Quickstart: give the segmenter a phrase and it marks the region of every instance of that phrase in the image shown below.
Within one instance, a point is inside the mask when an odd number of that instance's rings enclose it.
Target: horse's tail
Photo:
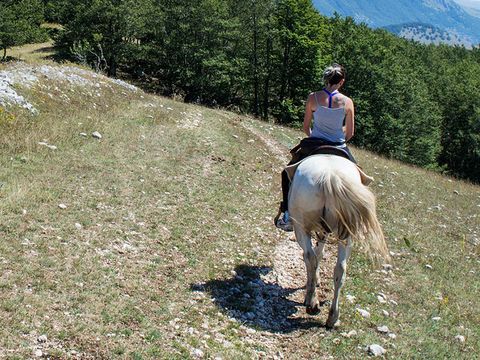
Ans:
[[[326,203],[325,204],[327,218],[324,219],[336,234],[340,240],[344,239],[350,236],[353,242],[361,246],[367,254],[377,261],[388,261],[390,257],[382,230],[376,214],[375,196],[366,186],[354,181],[344,174],[332,171],[325,173],[319,184],[325,196]]]

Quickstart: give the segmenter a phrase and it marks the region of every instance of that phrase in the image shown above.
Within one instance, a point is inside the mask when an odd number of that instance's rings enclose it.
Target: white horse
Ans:
[[[354,163],[342,157],[331,155],[314,155],[304,160],[296,169],[289,193],[289,211],[293,221],[296,238],[302,249],[307,272],[307,278],[305,302],[307,313],[313,315],[320,313],[319,303],[315,293],[317,284],[319,263],[322,258],[327,233],[332,233],[338,240],[338,257],[334,272],[334,295],[326,324],[326,328],[333,328],[339,317],[339,294],[346,275],[346,266],[351,250],[352,242],[362,246],[369,255],[378,259],[389,259],[387,248],[381,228],[376,216],[375,197],[369,189],[362,184],[358,169]],[[320,235],[317,247],[313,248],[311,237],[314,232]]]

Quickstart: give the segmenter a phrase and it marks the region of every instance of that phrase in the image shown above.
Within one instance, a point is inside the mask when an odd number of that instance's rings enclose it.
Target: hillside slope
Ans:
[[[480,352],[478,292],[480,188],[375,156],[368,152],[352,149],[366,171],[377,177],[372,189],[378,196],[378,210],[394,260],[394,269],[373,270],[358,248],[353,255],[341,305],[342,323],[337,330],[328,332],[323,327],[328,312],[325,306],[318,317],[308,317],[302,305],[305,277],[301,251],[288,236],[274,229],[271,223],[279,198],[279,171],[287,158],[288,148],[297,142],[301,132],[222,111],[194,106],[155,96],[83,69],[48,64],[42,65],[15,64],[0,67],[6,86],[35,108],[33,112],[15,104],[0,106],[0,284],[3,292],[0,298],[0,357],[105,358],[222,358],[226,359],[364,357],[366,344],[381,343],[392,358],[443,358],[452,355],[464,359]],[[322,266],[323,299],[331,299],[331,276],[335,250],[331,245]],[[380,325],[387,325],[392,336],[376,332]],[[359,317],[357,307],[370,311],[370,318]],[[102,139],[91,136],[98,131]],[[31,74],[22,78],[13,74]]]
[[[394,29],[402,24],[408,24],[415,23],[426,24],[438,28],[451,35],[451,38],[458,38],[459,44],[472,45],[480,43],[480,18],[473,16],[466,12],[464,8],[451,0],[428,0],[418,1],[408,0],[390,1],[376,0],[372,1],[360,0],[347,1],[343,0],[325,1],[327,0],[314,0],[313,2],[318,10],[323,14],[331,16],[336,12],[343,16],[348,16],[353,17],[356,21],[365,23],[374,28],[381,27],[385,27],[390,30]],[[445,42],[450,41],[444,37]],[[402,35],[400,31],[395,33]]]

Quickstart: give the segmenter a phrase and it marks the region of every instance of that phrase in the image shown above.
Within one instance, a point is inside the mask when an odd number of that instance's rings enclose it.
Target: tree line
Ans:
[[[46,30],[40,27],[44,19],[44,4],[39,0],[1,0],[0,5],[0,48],[3,53],[1,58],[4,62],[7,57],[7,49],[19,45],[35,42],[46,41],[48,37]]]
[[[425,45],[401,39],[383,30],[373,30],[348,18],[322,16],[313,6],[311,0],[70,0],[6,0],[11,3],[42,2],[44,19],[62,24],[63,28],[55,38],[59,56],[87,64],[112,76],[130,77],[147,89],[164,95],[182,97],[185,101],[228,108],[295,126],[302,121],[305,101],[309,92],[321,89],[322,68],[335,61],[347,68],[347,80],[344,92],[354,100],[356,107],[356,134],[353,140],[355,145],[416,165],[441,171],[480,183],[480,50],[460,47]]]

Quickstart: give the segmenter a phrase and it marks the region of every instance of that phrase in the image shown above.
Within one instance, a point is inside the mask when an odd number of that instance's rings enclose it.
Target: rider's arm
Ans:
[[[313,110],[313,102],[314,104],[313,98],[313,94],[314,93],[310,94],[307,100],[305,111],[303,126],[303,130],[305,134],[309,137],[311,134],[311,125],[314,108]]]
[[[352,99],[348,99],[345,105],[345,109],[346,113],[345,118],[345,137],[346,141],[348,141],[353,137],[354,133],[354,107]]]

